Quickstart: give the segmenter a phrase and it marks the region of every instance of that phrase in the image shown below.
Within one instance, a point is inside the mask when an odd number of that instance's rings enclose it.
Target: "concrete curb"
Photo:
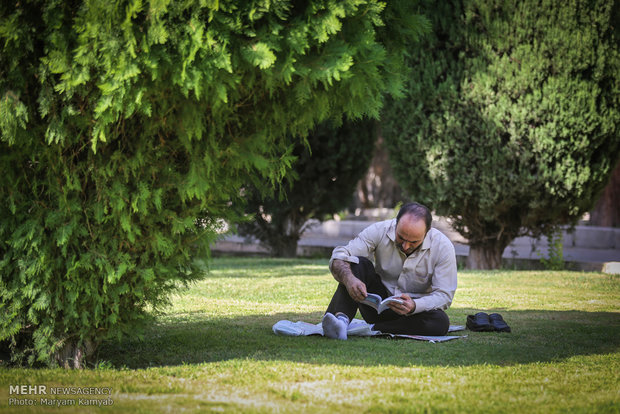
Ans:
[[[227,241],[216,242],[211,251],[216,255],[246,255],[269,256],[269,251],[257,243],[242,243]],[[565,269],[570,270],[592,272],[600,272],[608,274],[620,274],[620,262],[594,262],[564,261]],[[501,266],[505,269],[526,270],[546,270],[540,259],[520,258],[511,258],[503,257]],[[333,249],[333,246],[305,245],[298,245],[297,254],[298,257],[316,257],[329,258]],[[467,255],[457,253],[457,261],[460,267],[464,269]]]
[[[568,229],[563,232],[563,255],[566,269],[573,270],[602,272],[609,274],[620,274],[620,228],[614,228],[583,226],[576,226],[572,231]],[[311,224],[298,243],[297,253],[298,257],[329,257],[334,247],[346,244],[362,230],[373,222],[348,220],[339,221],[331,220],[322,223],[316,222]],[[518,237],[505,249],[503,256],[503,267],[508,269],[545,270],[541,258],[548,258],[548,244],[546,238],[535,239],[527,237]],[[269,251],[255,240],[233,235],[227,235],[211,247],[214,254],[251,255],[268,255]],[[433,221],[433,226],[443,232],[454,244],[459,265],[463,268],[469,251],[467,241],[450,227],[450,223],[441,217]]]

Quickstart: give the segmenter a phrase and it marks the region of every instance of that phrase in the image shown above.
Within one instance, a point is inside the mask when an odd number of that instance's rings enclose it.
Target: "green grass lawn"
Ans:
[[[416,341],[357,337],[341,342],[318,337],[283,337],[274,335],[270,327],[280,319],[318,323],[337,284],[327,270],[327,260],[287,260],[248,258],[215,258],[211,272],[202,281],[172,296],[173,305],[146,332],[143,340],[134,339],[106,343],[99,349],[99,368],[81,371],[0,368],[0,411],[5,412],[213,412],[377,413],[440,412],[526,412],[620,412],[620,277],[596,273],[533,271],[459,272],[459,287],[449,314],[452,324],[465,325],[466,316],[478,311],[501,312],[513,333],[491,333],[459,332],[467,338],[437,344]],[[25,408],[8,405],[10,384],[111,388],[112,406],[99,408],[84,406],[61,408]]]

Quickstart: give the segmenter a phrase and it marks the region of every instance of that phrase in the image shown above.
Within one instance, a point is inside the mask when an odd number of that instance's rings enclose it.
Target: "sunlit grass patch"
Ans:
[[[57,408],[54,412],[245,412],[257,413],[288,412],[300,413],[465,412],[617,412],[620,408],[620,305],[620,277],[596,273],[499,271],[495,272],[459,272],[459,288],[449,312],[452,323],[464,325],[466,316],[477,311],[500,312],[513,330],[512,334],[461,332],[466,338],[439,344],[402,340],[351,338],[347,341],[334,341],[319,337],[283,337],[274,335],[270,327],[280,319],[318,323],[337,284],[327,270],[327,260],[285,260],[250,258],[216,258],[204,279],[172,295],[172,304],[144,333],[144,339],[132,338],[104,343],[99,350],[99,368],[80,371],[0,368],[0,408],[9,412],[29,412],[22,407],[8,406],[9,385],[18,384],[112,387],[114,406],[82,410]]]

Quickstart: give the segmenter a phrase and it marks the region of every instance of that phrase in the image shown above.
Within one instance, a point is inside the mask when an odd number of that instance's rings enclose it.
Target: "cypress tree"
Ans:
[[[410,196],[431,206],[439,214],[450,217],[456,230],[469,240],[470,252],[467,265],[473,268],[498,268],[505,248],[516,236],[549,234],[558,225],[573,223],[592,207],[617,162],[620,147],[620,2],[604,0],[539,1],[535,0],[491,2],[478,0],[424,2],[421,10],[433,22],[432,34],[412,50],[410,63],[413,68],[407,99],[390,103],[384,112],[384,132],[397,178]]]
[[[356,184],[367,170],[373,154],[374,144],[377,136],[375,122],[369,119],[359,121],[346,121],[339,127],[334,126],[332,122],[323,123],[312,130],[307,137],[307,144],[300,143],[295,146],[293,154],[297,159],[293,168],[293,174],[288,174],[281,186],[271,193],[262,192],[256,188],[248,188],[248,202],[246,211],[253,220],[239,224],[239,234],[256,236],[271,252],[274,256],[295,257],[299,239],[307,228],[308,219],[313,218],[322,219],[341,210],[350,204]]]
[[[82,367],[102,340],[130,334],[153,313],[166,305],[170,290],[201,277],[221,220],[236,221],[234,213],[243,186],[249,182],[278,184],[293,162],[290,148],[318,122],[346,117],[378,116],[384,93],[398,94],[402,85],[403,44],[425,26],[406,0],[387,4],[376,1],[195,0],[177,1],[30,0],[0,3],[0,170],[3,174],[0,189],[0,344],[9,348],[14,362],[59,364],[68,367]]]

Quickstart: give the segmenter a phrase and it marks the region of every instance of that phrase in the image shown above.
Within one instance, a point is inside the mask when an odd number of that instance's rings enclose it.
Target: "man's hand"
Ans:
[[[353,278],[348,279],[345,285],[349,294],[355,301],[360,302],[367,297],[367,292],[366,285],[360,280],[355,277],[351,277]]]
[[[360,302],[367,297],[367,292],[366,285],[352,273],[350,263],[338,259],[334,259],[331,270],[334,278],[345,286],[349,294],[355,301]]]
[[[416,307],[415,303],[409,295],[405,294],[401,294],[399,298],[403,300],[403,304],[399,304],[394,302],[388,304],[388,307],[396,313],[401,315],[405,315],[409,313],[414,311]]]

